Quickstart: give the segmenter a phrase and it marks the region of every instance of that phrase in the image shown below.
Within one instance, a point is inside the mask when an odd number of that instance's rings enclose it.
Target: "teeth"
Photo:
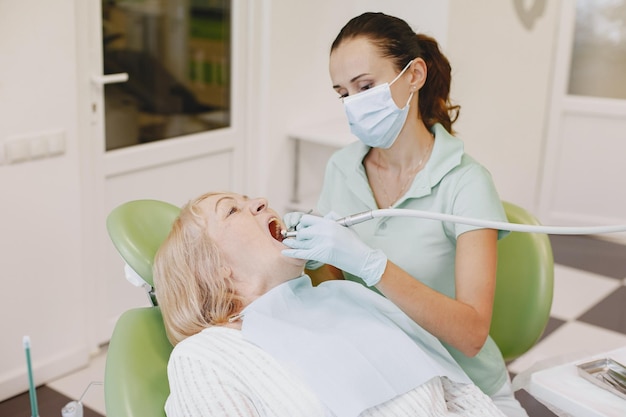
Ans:
[[[282,242],[283,238],[281,231],[281,226],[279,222],[275,219],[272,219],[269,225],[270,231],[271,234],[273,238],[280,242]]]

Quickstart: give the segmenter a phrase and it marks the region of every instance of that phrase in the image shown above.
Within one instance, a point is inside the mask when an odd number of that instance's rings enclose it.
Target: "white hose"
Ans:
[[[433,212],[407,209],[377,209],[351,215],[338,219],[337,222],[348,227],[374,218],[385,217],[412,217],[464,224],[494,229],[521,232],[566,235],[577,235],[598,234],[622,232],[626,232],[626,225],[592,226],[577,227],[559,226],[551,226],[520,224],[496,221],[485,220],[473,218]]]

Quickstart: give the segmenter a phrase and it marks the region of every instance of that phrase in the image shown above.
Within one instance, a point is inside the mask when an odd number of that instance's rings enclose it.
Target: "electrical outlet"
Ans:
[[[47,152],[49,156],[61,155],[61,154],[65,153],[65,130],[60,131],[52,132],[47,135]]]
[[[29,154],[31,159],[38,159],[47,157],[48,153],[48,139],[44,136],[35,136],[28,139],[29,150]]]
[[[12,140],[4,143],[5,157],[6,160],[9,164],[27,161],[30,157],[29,141],[23,139]]]
[[[11,164],[50,157],[64,154],[66,150],[66,145],[65,130],[52,130],[44,132],[34,133],[28,135],[8,138],[4,143],[0,142],[0,164]]]

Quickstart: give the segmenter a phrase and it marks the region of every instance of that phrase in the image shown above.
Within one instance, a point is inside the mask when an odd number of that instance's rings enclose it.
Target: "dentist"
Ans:
[[[528,416],[512,393],[506,366],[497,346],[489,335],[496,279],[497,242],[506,232],[472,226],[421,219],[383,218],[346,228],[333,221],[338,217],[380,208],[398,208],[423,210],[496,221],[506,221],[505,213],[489,172],[465,152],[463,142],[454,136],[453,126],[461,107],[450,103],[451,66],[434,39],[414,32],[404,20],[380,13],[365,13],[350,20],[341,30],[331,47],[329,68],[333,87],[343,102],[351,130],[360,140],[335,153],[328,163],[317,210],[326,217],[289,213],[285,217],[286,226],[297,226],[297,236],[283,241],[290,249],[283,250],[283,255],[307,260],[308,274],[317,282],[343,278],[360,282],[388,298],[417,323],[439,339],[470,377],[507,416]]]

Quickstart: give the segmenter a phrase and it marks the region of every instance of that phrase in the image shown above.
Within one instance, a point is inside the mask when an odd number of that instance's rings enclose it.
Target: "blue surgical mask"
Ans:
[[[413,61],[410,61],[391,83],[382,84],[352,96],[347,96],[343,100],[351,131],[356,136],[367,146],[386,149],[392,146],[399,134],[407,118],[409,107],[409,103],[413,95],[412,91],[403,109],[398,108],[392,97],[390,87],[407,69]]]

